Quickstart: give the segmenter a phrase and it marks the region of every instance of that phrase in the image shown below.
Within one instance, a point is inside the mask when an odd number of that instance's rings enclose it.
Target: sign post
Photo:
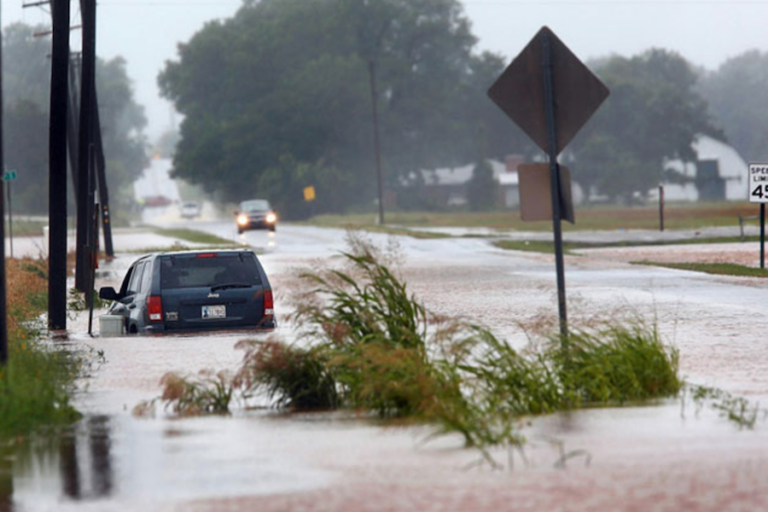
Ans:
[[[489,98],[538,145],[548,155],[549,165],[551,201],[561,337],[565,347],[568,335],[561,219],[564,196],[560,168],[556,158],[609,95],[608,89],[564,44],[548,27],[543,27],[506,69],[488,91]]]
[[[11,182],[17,180],[17,172],[14,170],[4,172],[3,179],[5,183],[6,187],[8,208],[9,226],[10,257],[13,258],[13,234],[12,221]]]
[[[768,163],[753,163],[749,165],[749,199],[751,203],[760,203],[760,268],[765,269],[765,206],[768,201]]]
[[[3,180],[5,183],[5,190],[8,197],[8,233],[11,251],[11,258],[13,258],[13,208],[11,208],[11,182],[16,180],[18,176],[15,171],[5,171],[3,174]]]
[[[659,211],[660,231],[663,232],[665,227],[664,224],[664,215],[665,203],[664,186],[659,184]]]

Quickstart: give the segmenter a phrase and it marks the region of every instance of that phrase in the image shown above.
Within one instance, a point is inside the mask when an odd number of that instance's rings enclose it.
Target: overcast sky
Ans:
[[[695,64],[714,70],[727,59],[754,47],[768,52],[768,36],[765,28],[768,21],[768,0],[465,0],[466,15],[473,22],[473,31],[479,39],[478,49],[497,52],[512,60],[542,25],[548,25],[582,59],[613,54],[631,56],[653,46],[675,50]],[[174,121],[169,104],[159,98],[156,77],[167,60],[176,58],[177,43],[186,41],[209,20],[232,16],[241,4],[241,0],[100,0],[98,15],[98,53],[103,59],[121,55],[128,61],[128,72],[134,83],[137,101],[146,107],[149,124],[147,133],[152,139],[169,128]],[[2,0],[2,25],[17,21],[50,25],[50,14],[40,8],[22,9],[22,3],[33,0]],[[78,2],[73,2],[73,20],[79,19]],[[73,46],[79,46],[79,31],[73,34]]]

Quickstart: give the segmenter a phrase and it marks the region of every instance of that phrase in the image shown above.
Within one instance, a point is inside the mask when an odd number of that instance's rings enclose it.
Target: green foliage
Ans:
[[[57,348],[39,339],[44,329],[38,319],[47,306],[47,283],[41,274],[45,268],[44,262],[9,260],[7,264],[8,316],[7,326],[9,342],[9,356],[7,365],[0,367],[0,439],[10,436],[27,435],[36,431],[59,427],[75,421],[79,416],[69,402],[75,379],[83,366],[89,364],[88,355],[80,356]]]
[[[268,397],[279,407],[299,410],[334,409],[338,404],[338,396],[335,382],[328,368],[324,354],[315,351],[289,346],[279,342],[270,341],[263,343],[248,343],[245,357],[237,378],[247,395],[261,390],[266,391]]]
[[[665,347],[656,329],[637,323],[633,325],[610,324],[596,331],[578,331],[570,333],[567,342],[567,350],[554,349],[551,356],[556,366],[568,402],[575,404],[609,404],[652,399],[673,396],[679,392],[682,385],[678,375],[678,350]]]
[[[385,264],[383,255],[363,240],[352,238],[352,250],[344,255],[347,268],[302,275],[313,288],[298,298],[297,313],[301,347],[276,341],[242,343],[247,350],[243,365],[234,379],[219,377],[198,385],[175,376],[164,378],[165,390],[163,398],[178,415],[226,410],[235,390],[247,398],[262,390],[278,407],[304,410],[348,408],[375,413],[382,417],[406,418],[432,423],[440,434],[452,433],[462,436],[467,446],[475,446],[492,462],[486,448],[496,445],[519,446],[525,442],[517,427],[526,417],[586,406],[611,406],[676,396],[684,386],[678,375],[678,351],[663,344],[656,329],[634,319],[624,323],[608,322],[595,329],[571,331],[565,344],[555,336],[538,349],[532,344],[526,351],[518,351],[486,329],[460,320],[442,318],[432,314],[407,291],[406,284]],[[699,403],[706,400],[733,421],[750,428],[760,411],[748,402],[720,392],[698,390],[693,398]]]
[[[41,342],[31,339],[32,333],[21,338],[12,333],[9,340],[9,364],[5,367],[0,366],[0,439],[6,436],[23,435],[42,429],[64,426],[78,419],[79,415],[70,404],[70,394],[72,390],[72,384],[78,372],[77,362],[65,353],[44,346]]]
[[[170,408],[175,415],[182,416],[195,416],[203,414],[225,414],[229,412],[229,408],[235,389],[232,379],[226,372],[220,372],[216,374],[202,370],[196,378],[185,378],[174,373],[167,373],[162,378],[163,393],[160,399],[165,402],[166,408]],[[154,401],[141,405],[140,409],[148,410],[153,407]]]
[[[308,184],[317,187],[316,214],[371,202],[375,195],[372,112],[369,82],[369,62],[375,62],[385,183],[392,188],[419,169],[462,164],[475,159],[480,147],[499,158],[509,152],[510,137],[522,142],[523,138],[485,96],[486,89],[504,68],[505,60],[492,54],[472,55],[475,40],[458,0],[330,0],[326,1],[268,0],[246,3],[232,19],[210,23],[179,48],[179,61],[168,63],[158,79],[162,92],[185,117],[174,161],[175,175],[233,201],[267,192],[284,217],[307,217],[310,212],[300,192]]]
[[[80,312],[89,310],[89,305],[85,293],[79,292],[75,287],[69,290],[69,298],[67,302],[67,309],[72,312]],[[93,292],[93,301],[94,309],[101,309],[107,306],[109,304],[99,297],[98,293],[95,289]]]
[[[493,169],[487,161],[483,160],[475,166],[471,180],[467,183],[467,199],[472,210],[489,210],[494,208],[496,204],[498,185],[493,175]]]
[[[309,336],[320,342],[316,349],[340,390],[340,404],[376,412],[383,416],[409,416],[435,422],[442,432],[459,432],[470,446],[521,442],[515,423],[522,417],[587,405],[615,404],[675,395],[679,390],[677,352],[664,346],[655,330],[636,322],[627,326],[611,324],[597,331],[581,331],[570,334],[567,354],[562,351],[558,340],[554,340],[545,350],[520,353],[485,328],[433,316],[408,292],[405,286],[364,243],[355,254],[343,254],[352,267],[347,271],[334,270],[322,275],[305,273],[304,278],[320,285],[301,301],[297,318]]]
[[[733,422],[741,428],[752,429],[761,415],[765,419],[768,415],[768,411],[761,409],[757,403],[752,403],[748,400],[742,397],[735,397],[725,391],[705,386],[690,385],[686,385],[685,390],[696,405],[699,410],[703,405],[707,404],[716,410],[724,417]],[[684,402],[688,398],[684,394],[683,398]]]
[[[701,94],[705,97],[722,126],[729,141],[747,161],[765,161],[768,157],[768,149],[765,142],[768,138],[768,117],[765,107],[768,102],[768,53],[752,50],[726,60],[716,71],[703,74],[700,85]]]
[[[8,168],[18,171],[18,180],[13,184],[14,208],[25,213],[43,213],[47,211],[48,135],[48,113],[50,97],[50,42],[43,37],[34,37],[33,33],[45,31],[46,27],[33,27],[19,22],[3,29],[3,81],[5,88],[6,118],[5,122],[6,152],[5,157]],[[96,72],[103,140],[107,165],[107,177],[112,196],[112,210],[127,209],[133,195],[120,193],[128,188],[141,174],[147,162],[144,139],[141,132],[146,124],[143,109],[135,103],[131,83],[126,71],[126,62],[120,56],[108,61],[98,60]]]
[[[328,276],[317,274],[303,274],[304,278],[320,286],[312,291],[312,295],[329,294],[329,304],[310,303],[305,307],[298,310],[298,321],[321,327],[326,338],[343,349],[371,342],[379,342],[394,349],[398,347],[423,350],[425,346],[426,330],[426,309],[407,293],[406,284],[400,281],[389,269],[378,261],[370,251],[359,255],[343,253],[358,274],[353,275],[333,269]]]
[[[660,183],[664,176],[666,160],[678,158],[688,162],[696,161],[692,145],[696,134],[705,133],[721,139],[725,137],[715,126],[709,114],[707,103],[696,90],[697,77],[691,65],[680,56],[667,50],[653,49],[632,58],[612,57],[595,65],[595,71],[611,90],[611,95],[576,139],[572,147],[575,162],[572,166],[577,180],[588,191],[593,186],[601,193],[616,199],[623,198],[630,202],[635,194],[645,198],[649,190]]]

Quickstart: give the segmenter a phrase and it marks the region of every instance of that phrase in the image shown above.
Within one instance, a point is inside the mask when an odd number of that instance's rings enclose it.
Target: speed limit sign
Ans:
[[[768,203],[768,163],[756,163],[749,165],[749,201],[753,203]]]

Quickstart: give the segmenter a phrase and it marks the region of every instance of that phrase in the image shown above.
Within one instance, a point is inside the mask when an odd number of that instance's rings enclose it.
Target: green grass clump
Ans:
[[[760,416],[764,419],[768,418],[768,411],[761,409],[757,403],[752,403],[744,397],[735,397],[729,393],[722,390],[704,386],[692,385],[686,385],[685,390],[696,405],[697,409],[706,404],[718,411],[721,415],[737,425],[741,428],[753,429]],[[686,396],[682,396],[684,406]]]
[[[290,408],[301,411],[336,408],[338,400],[335,382],[322,355],[315,351],[291,346],[279,342],[269,341],[265,343],[247,343],[247,350],[242,367],[238,373],[238,380],[248,396],[260,390],[264,390],[277,407]]]
[[[674,396],[680,391],[682,383],[678,375],[678,351],[663,344],[656,329],[637,323],[628,325],[610,325],[596,331],[576,331],[569,335],[566,351],[554,349],[552,355],[569,402],[575,404],[612,404]]]
[[[764,269],[729,263],[673,263],[646,261],[631,262],[638,265],[657,266],[666,268],[699,272],[715,275],[721,275],[743,277],[749,277],[768,278],[768,269]]]
[[[317,286],[307,295],[312,298],[299,307],[298,319],[311,339],[319,340],[318,349],[340,392],[340,405],[373,411],[383,416],[416,417],[438,423],[442,430],[462,433],[468,444],[479,445],[518,441],[513,424],[522,417],[588,405],[608,405],[675,395],[680,389],[677,353],[663,344],[656,331],[637,322],[572,333],[565,353],[556,338],[544,350],[520,353],[487,329],[458,320],[442,319],[430,314],[407,290],[405,284],[364,246],[361,254],[343,254],[352,267],[347,271],[334,270],[323,275],[312,273],[303,276]]]
[[[264,390],[276,407],[300,410],[347,408],[388,418],[402,418],[434,424],[438,432],[460,434],[467,445],[480,448],[487,457],[486,447],[494,445],[518,445],[524,442],[518,425],[528,417],[581,407],[610,406],[676,396],[683,385],[678,374],[678,352],[664,344],[656,329],[636,320],[604,324],[599,328],[571,332],[563,344],[559,335],[520,352],[483,327],[430,313],[408,290],[406,285],[372,247],[358,243],[344,256],[345,268],[302,274],[303,282],[311,286],[298,298],[295,319],[299,328],[299,340],[292,346],[276,340],[248,344],[244,363],[232,385],[247,397]],[[740,403],[729,402],[730,410],[738,417]]]
[[[79,369],[84,361],[68,352],[59,350],[39,340],[44,328],[37,318],[47,306],[47,283],[39,270],[45,268],[45,263],[31,260],[8,260],[6,268],[8,299],[8,323],[9,360],[7,366],[0,366],[0,438],[27,435],[36,431],[54,428],[68,424],[78,419],[79,415],[71,405],[70,398]]]
[[[315,286],[309,295],[327,297],[327,301],[309,300],[298,307],[297,319],[319,343],[319,350],[323,353],[332,376],[340,388],[343,401],[349,406],[377,411],[381,416],[409,416],[422,411],[433,386],[426,350],[427,344],[427,313],[423,306],[408,294],[405,284],[375,258],[370,251],[359,254],[343,253],[351,267],[350,273],[334,270],[326,274],[308,273],[302,276],[305,281]]]
[[[214,373],[207,371],[201,371],[197,378],[186,378],[174,373],[168,373],[163,376],[160,383],[163,388],[163,392],[160,399],[165,402],[166,408],[171,410],[176,416],[195,416],[205,414],[227,414],[235,391],[232,378],[225,372]],[[146,412],[154,409],[154,401],[140,404],[137,411]]]

